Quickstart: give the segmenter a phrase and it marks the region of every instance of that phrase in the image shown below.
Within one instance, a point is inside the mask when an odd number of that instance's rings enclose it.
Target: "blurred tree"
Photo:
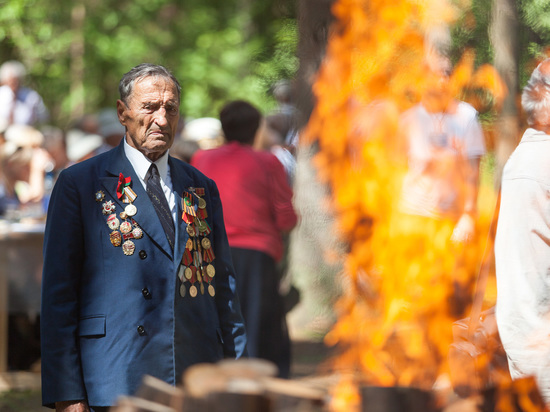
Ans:
[[[117,86],[121,75],[135,65],[144,62],[160,63],[170,68],[182,83],[182,111],[187,117],[216,116],[219,108],[227,99],[246,98],[267,111],[274,104],[268,92],[272,83],[277,80],[294,76],[298,66],[296,55],[297,33],[295,18],[295,6],[293,0],[265,0],[258,2],[246,0],[121,0],[0,0],[0,61],[17,58],[28,67],[30,84],[41,93],[58,124],[64,126],[83,113],[89,113],[106,106],[113,106],[118,96]]]

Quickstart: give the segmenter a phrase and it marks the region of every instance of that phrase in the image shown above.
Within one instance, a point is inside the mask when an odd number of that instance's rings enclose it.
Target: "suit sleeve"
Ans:
[[[41,315],[42,395],[43,405],[52,407],[55,402],[67,400],[82,400],[87,398],[83,381],[77,337],[77,329],[79,298],[79,285],[83,262],[83,237],[81,207],[76,184],[65,170],[60,174],[53,191],[49,205],[44,242],[44,260],[42,286]]]
[[[216,255],[215,263],[216,275],[216,302],[219,320],[222,333],[224,352],[224,356],[228,358],[239,358],[247,356],[246,345],[246,333],[236,288],[236,278],[224,224],[222,205],[218,190],[216,184],[210,180],[210,191],[211,195],[213,216],[212,215],[214,248]]]

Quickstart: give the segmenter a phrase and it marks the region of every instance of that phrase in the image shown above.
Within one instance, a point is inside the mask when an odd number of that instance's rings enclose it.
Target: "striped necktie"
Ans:
[[[174,249],[175,235],[175,228],[171,212],[165,195],[161,187],[160,176],[156,165],[152,163],[147,174],[146,183],[146,191],[153,205],[158,216],[172,250]]]

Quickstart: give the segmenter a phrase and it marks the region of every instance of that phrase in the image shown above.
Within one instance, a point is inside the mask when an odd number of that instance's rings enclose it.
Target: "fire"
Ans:
[[[426,72],[425,63],[433,53],[426,39],[442,24],[450,23],[459,11],[442,0],[338,0],[332,7],[336,20],[327,49],[327,54],[314,85],[317,105],[305,132],[306,139],[317,140],[320,149],[315,161],[319,175],[331,188],[339,233],[348,241],[350,247],[345,264],[344,294],[335,307],[340,318],[326,338],[328,345],[340,345],[344,350],[335,361],[335,368],[354,370],[362,383],[381,386],[409,386],[430,390],[437,378],[447,373],[446,353],[452,340],[451,323],[466,314],[465,307],[454,301],[457,295],[469,296],[485,245],[487,233],[496,199],[493,189],[482,188],[479,197],[479,217],[476,223],[478,236],[467,245],[449,242],[454,224],[450,219],[423,220],[402,214],[399,209],[399,198],[407,165],[397,128],[400,114],[417,102],[423,94],[438,82]],[[498,104],[507,92],[492,66],[483,66],[475,71],[473,55],[467,52],[456,67],[446,87],[456,96],[468,88],[488,89]],[[346,380],[335,390],[335,404],[356,404],[357,394]],[[334,410],[347,410],[336,406]]]

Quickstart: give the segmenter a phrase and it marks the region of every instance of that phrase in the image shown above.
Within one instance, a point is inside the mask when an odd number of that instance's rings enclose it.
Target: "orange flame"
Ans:
[[[480,235],[468,245],[449,242],[454,224],[451,219],[429,220],[403,216],[397,206],[406,167],[397,128],[400,113],[417,102],[438,80],[428,74],[426,65],[432,51],[427,47],[426,36],[430,29],[454,18],[458,10],[439,0],[337,0],[332,10],[337,19],[327,49],[327,55],[314,85],[317,104],[305,132],[305,141],[318,140],[320,150],[315,160],[319,175],[331,188],[338,229],[350,246],[345,265],[345,293],[335,306],[340,318],[326,338],[326,343],[342,345],[346,350],[335,361],[337,367],[360,371],[364,382],[383,386],[402,385],[430,389],[436,378],[447,371],[446,355],[452,339],[450,324],[465,312],[452,306],[457,292],[470,293],[482,251],[495,199],[495,193],[486,191],[477,225]],[[488,65],[474,71],[474,54],[466,53],[458,64],[447,86],[454,96],[467,87],[486,88],[499,103],[507,92],[495,71]],[[345,384],[338,387],[335,399],[354,399],[354,392]]]

